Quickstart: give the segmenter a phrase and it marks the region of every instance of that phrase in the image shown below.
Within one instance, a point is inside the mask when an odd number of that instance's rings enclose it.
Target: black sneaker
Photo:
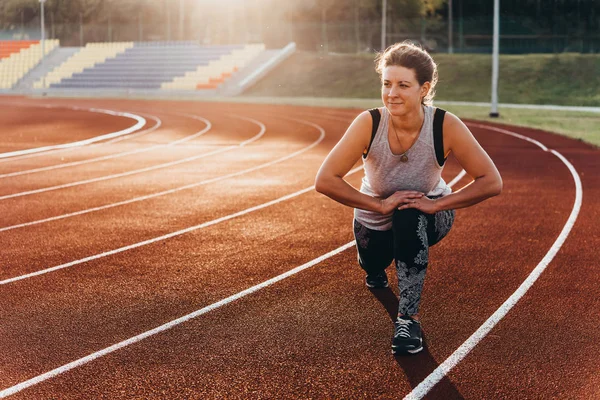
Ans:
[[[392,343],[392,354],[404,353],[408,353],[412,354],[420,352],[423,348],[422,343],[422,335],[420,323],[412,318],[407,316],[400,316],[394,324],[395,328]]]
[[[385,270],[376,274],[372,274],[372,275],[367,274],[365,281],[366,281],[366,286],[369,288],[385,288],[389,287],[387,275],[385,271]]]

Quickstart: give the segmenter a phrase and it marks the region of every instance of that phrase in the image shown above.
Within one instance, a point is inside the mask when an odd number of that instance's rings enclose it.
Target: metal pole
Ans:
[[[325,54],[328,54],[328,45],[327,28],[327,24],[326,19],[327,21],[327,15],[326,17],[327,11],[326,7],[325,5],[322,9],[322,34],[323,50]]]
[[[143,40],[143,25],[142,14],[141,11],[138,15],[138,39],[141,43]]]
[[[493,46],[492,69],[492,92],[490,117],[499,117],[498,106],[498,96],[499,62],[499,10],[500,6],[499,4],[499,0],[494,0],[494,10],[493,33]]]
[[[386,25],[387,19],[387,0],[382,0],[382,20],[381,41],[381,48],[383,52],[386,48],[386,41],[387,23]]]
[[[355,21],[355,31],[356,49],[357,53],[360,53],[361,49],[360,43],[359,18],[359,0],[355,0],[355,13],[354,17]]]
[[[111,14],[109,10],[108,19],[108,42],[112,42],[112,27]]]
[[[168,0],[165,0],[166,14],[166,40],[169,41],[171,40],[171,35],[170,16],[170,6],[168,2]]]
[[[41,45],[42,57],[39,65],[43,65],[45,54],[45,31],[44,10],[44,4],[46,0],[39,0],[41,5]],[[45,74],[42,78],[42,87],[44,88],[46,87],[45,82]]]
[[[464,45],[464,40],[463,19],[463,0],[459,0],[459,47],[461,52],[463,51]]]
[[[289,32],[290,39],[289,42],[293,42],[294,40],[294,17],[295,5],[291,2],[289,2],[289,4],[290,18],[288,22]],[[246,3],[241,3],[244,4]]]
[[[448,0],[448,53],[451,54],[453,53],[453,11],[452,0]]]
[[[81,12],[80,11],[79,16],[80,30],[79,34],[80,38],[80,47],[83,47],[83,13]]]
[[[184,34],[184,0],[180,0],[179,5],[179,40],[183,40]]]
[[[235,34],[234,29],[235,31],[235,14],[232,10],[228,10],[227,15],[229,16],[228,27],[228,44],[233,44],[234,42],[234,38]]]

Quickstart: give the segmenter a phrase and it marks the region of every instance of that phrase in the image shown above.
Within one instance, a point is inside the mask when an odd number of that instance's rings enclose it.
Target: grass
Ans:
[[[600,60],[600,55],[586,55],[566,53],[555,55],[540,54],[522,55],[501,55],[500,60],[499,102],[507,103],[572,105],[577,106],[600,106]],[[374,56],[370,54],[350,55],[325,55],[307,52],[297,52],[246,92],[246,96],[289,96],[375,98],[379,97],[379,79],[374,69]],[[438,100],[489,102],[491,89],[491,55],[475,54],[432,54],[439,67],[439,80],[436,96]]]
[[[243,94],[237,101],[296,104],[301,105],[366,108],[382,104],[379,99],[379,79],[374,69],[374,56],[370,54],[348,55],[325,55],[307,52],[296,52],[273,71]],[[547,130],[585,141],[600,147],[600,113],[502,108],[500,118],[491,119],[488,115],[489,107],[484,107],[446,104],[442,101],[490,102],[491,93],[491,55],[477,54],[432,54],[439,67],[439,78],[436,97],[441,106],[463,118],[492,121]],[[556,55],[541,54],[521,55],[501,55],[500,62],[499,102],[503,103],[526,104],[545,104],[599,107],[600,101],[600,55],[587,55],[565,53]]]
[[[478,106],[449,104],[439,100],[436,104],[462,118],[482,121],[495,122],[544,130],[560,134],[589,143],[600,148],[600,113],[537,109],[526,109],[502,107],[499,109],[500,117],[494,118],[489,117],[490,106]],[[273,97],[261,96],[257,97],[241,96],[234,98],[208,98],[204,101],[241,102],[271,104],[280,104],[319,107],[331,107],[365,109],[381,106],[381,99],[374,99],[334,98],[318,97]]]
[[[462,118],[502,123],[539,129],[557,133],[573,138],[581,140],[594,145],[600,147],[600,113],[579,112],[569,111],[555,111],[522,109],[500,108],[500,118],[493,118],[489,117],[489,107],[485,107],[450,105],[440,104],[441,107],[453,113]]]

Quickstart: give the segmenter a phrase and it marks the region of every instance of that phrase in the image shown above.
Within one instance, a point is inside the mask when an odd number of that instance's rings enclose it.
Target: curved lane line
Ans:
[[[0,391],[0,398],[4,398],[75,368],[125,347],[167,330],[234,301],[253,293],[311,267],[348,249],[355,245],[355,241],[352,241],[304,264],[268,280],[244,290],[210,305],[145,332],[93,353],[89,355],[64,365],[8,388]],[[208,222],[213,224],[237,217],[301,195],[314,190],[314,185],[296,192],[262,204],[216,220]],[[363,169],[362,165],[348,172],[347,177]],[[460,180],[459,175],[450,182],[455,183]]]
[[[118,178],[165,168],[192,161],[228,150],[237,147],[237,145],[227,147],[214,151],[190,157],[148,167],[116,174],[108,175],[75,182],[27,191],[0,196],[0,201],[2,200],[19,197],[72,187]],[[197,133],[196,136],[200,136],[208,131],[213,127],[209,120],[197,116],[189,115],[189,117],[200,120],[208,125],[205,128]]]
[[[167,190],[118,202],[65,214],[29,222],[0,228],[0,232],[23,227],[29,226],[62,219],[115,207],[149,199],[173,193],[231,177],[246,173],[256,169],[256,167],[242,171],[222,176]],[[258,134],[247,140],[235,146],[231,146],[225,149],[229,150],[235,148],[242,147],[262,137],[266,131],[266,126],[259,121],[250,118],[239,116],[232,117],[242,119],[256,124],[261,128]]]
[[[0,179],[10,177],[57,169],[75,166],[115,158],[121,157],[123,156],[151,150],[153,148],[145,148],[132,151],[112,154],[111,155],[99,157],[73,162],[64,163],[50,166],[37,168],[9,173],[0,174]],[[157,122],[155,125],[145,130],[138,132],[139,133],[149,133],[157,129],[162,125],[162,121],[158,117],[152,116],[148,116]],[[165,145],[157,145],[160,146],[167,146]],[[139,113],[143,116],[145,114]]]
[[[555,155],[565,164],[571,173],[575,184],[576,194],[573,208],[567,221],[556,240],[548,252],[520,286],[475,332],[440,365],[408,394],[403,398],[406,400],[421,399],[454,367],[479,343],[525,294],[543,272],[561,248],[569,234],[578,216],[582,202],[582,183],[574,166],[561,154],[554,150],[550,150],[540,142],[508,130],[477,124],[468,124],[471,126],[498,132],[526,140]]]
[[[105,257],[174,237],[182,235],[189,232],[207,227],[265,207],[275,203],[272,201],[246,210],[223,217],[157,237],[102,253],[87,257],[67,263],[11,278],[0,281],[0,286],[51,272]],[[249,169],[203,181],[204,184],[236,176],[267,167],[294,157],[309,150],[317,145],[324,139],[325,135],[324,129],[317,125],[307,121],[303,123],[316,127],[321,133],[318,139],[310,145],[289,155]],[[310,187],[302,190],[291,195],[285,196],[282,199],[294,197],[311,189],[314,187]],[[250,140],[256,140],[256,137]],[[260,135],[265,132],[261,131]]]
[[[0,153],[0,158],[8,158],[53,150],[83,146],[88,144],[121,136],[126,135],[139,130],[146,124],[145,118],[135,114],[95,108],[86,109],[78,108],[72,108],[75,110],[87,110],[93,112],[106,114],[116,116],[125,117],[136,120],[137,123],[126,129],[94,137],[89,139],[57,145],[39,147],[29,149],[3,153]]]
[[[0,174],[0,179],[10,177],[40,172],[75,166],[84,164],[116,158],[151,150],[155,148],[168,146],[171,144],[167,144],[163,145],[158,145],[131,151],[119,153],[78,161],[65,163],[49,166],[14,172],[10,173]],[[157,116],[148,116],[157,122],[155,125],[145,130],[137,132],[147,134],[157,129],[162,125],[162,121]],[[141,115],[145,114],[139,113]]]
[[[0,164],[6,162],[32,158],[62,152],[75,150],[77,148],[74,147],[60,149],[50,150],[44,152],[29,154],[2,159],[0,159]],[[100,143],[95,143],[88,146],[89,147],[97,146],[117,142],[122,140],[131,139],[151,132],[158,128],[152,127],[137,132],[107,140]],[[53,109],[75,109],[87,111],[91,109],[80,108],[72,106],[65,106],[45,104],[10,103],[13,105],[18,105],[24,107],[33,107]],[[160,124],[159,119],[149,114],[138,112],[136,114],[149,116]]]

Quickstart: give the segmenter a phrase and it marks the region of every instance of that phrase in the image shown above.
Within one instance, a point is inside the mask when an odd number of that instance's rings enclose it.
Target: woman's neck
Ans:
[[[390,114],[398,134],[405,134],[407,135],[418,134],[420,131],[424,121],[424,109],[422,105],[419,105],[419,108],[413,112],[410,112],[404,115],[399,116],[395,116]]]

